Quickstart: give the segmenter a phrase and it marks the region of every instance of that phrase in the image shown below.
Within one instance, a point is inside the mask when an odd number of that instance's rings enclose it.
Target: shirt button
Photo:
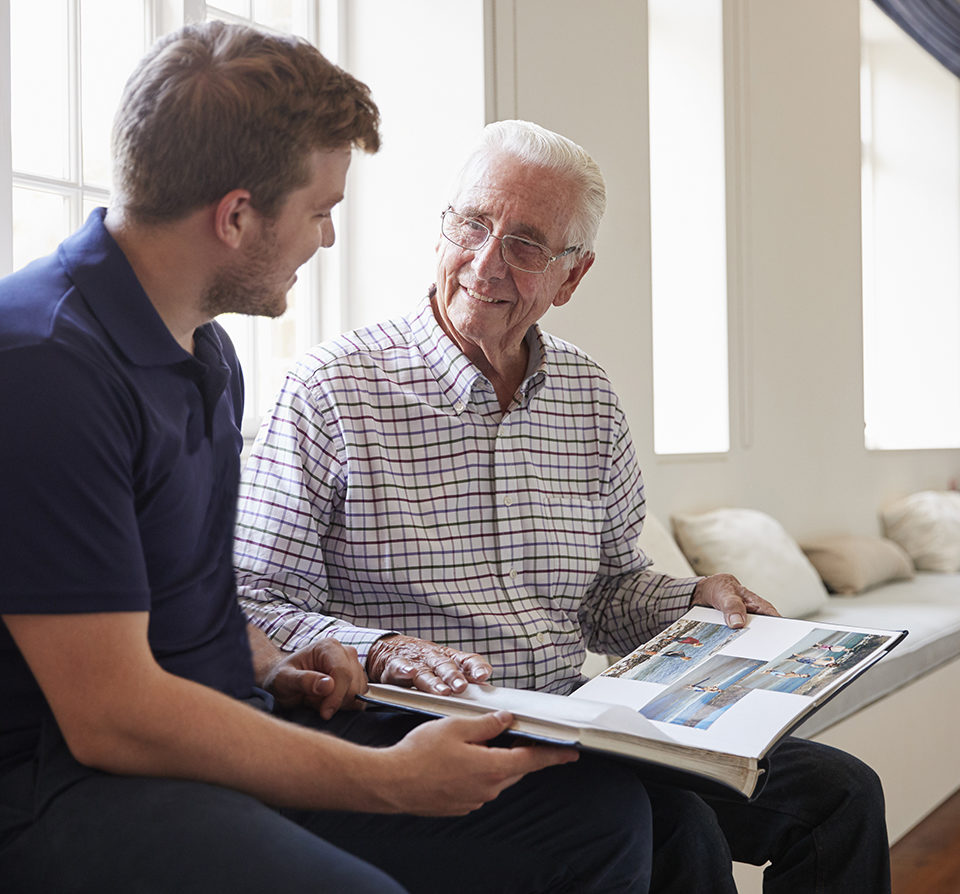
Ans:
[[[454,406],[455,411],[458,413],[462,413],[465,408],[465,403],[462,401],[457,401]]]
[[[516,579],[518,575],[518,573],[516,569],[511,569],[509,573],[512,579]]]
[[[509,507],[509,506],[513,505],[514,501],[513,497],[510,495],[506,495],[503,500],[504,505]]]
[[[547,638],[546,634],[542,632],[539,632],[536,637],[539,642],[542,643],[546,642]]]

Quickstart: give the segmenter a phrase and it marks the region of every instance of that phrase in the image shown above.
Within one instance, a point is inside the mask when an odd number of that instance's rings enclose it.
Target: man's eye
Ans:
[[[535,258],[542,254],[545,254],[543,247],[536,243],[517,237],[513,237],[510,241],[510,247],[515,254],[519,257],[528,258]]]

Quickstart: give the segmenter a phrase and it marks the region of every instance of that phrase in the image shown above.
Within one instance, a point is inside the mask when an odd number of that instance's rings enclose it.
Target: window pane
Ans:
[[[125,82],[145,50],[144,5],[139,2],[118,3],[113,0],[81,0],[81,101],[82,119],[83,177],[85,184],[105,188],[110,187],[110,135],[113,117]]]
[[[12,0],[10,7],[11,39],[12,166],[16,171],[55,178],[69,177],[70,130],[69,123],[69,54],[68,47],[69,17],[67,0]]]
[[[14,187],[12,191],[13,221],[13,269],[18,269],[34,259],[51,253],[68,233],[70,226],[68,199],[60,195],[28,188]]]
[[[311,4],[305,0],[254,0],[254,21],[276,30],[299,35],[309,37],[309,12]]]
[[[911,449],[959,447],[960,443],[960,268],[957,262],[960,221],[960,82],[869,2],[862,3],[863,64],[861,105],[863,141],[864,369],[865,443],[870,449]]]
[[[725,452],[729,447],[728,363],[727,358],[724,128],[721,0],[649,0],[649,56],[652,288],[654,392],[654,448],[660,454]]]
[[[206,3],[206,14],[208,19],[216,19],[219,12],[246,18],[250,17],[250,0],[218,0],[216,4]]]
[[[106,204],[105,200],[99,200],[92,198],[85,198],[82,204],[82,220],[85,221],[93,211],[93,210]]]

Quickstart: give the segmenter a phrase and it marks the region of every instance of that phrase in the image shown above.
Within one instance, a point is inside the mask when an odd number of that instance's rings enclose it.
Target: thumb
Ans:
[[[333,678],[326,674],[316,671],[290,668],[284,675],[284,683],[286,688],[291,691],[295,691],[310,696],[324,696],[330,693],[334,686]]]
[[[489,741],[502,733],[510,727],[514,720],[513,715],[505,711],[497,711],[474,718],[460,718],[457,722],[457,731],[463,736],[463,741],[471,743],[481,743]]]

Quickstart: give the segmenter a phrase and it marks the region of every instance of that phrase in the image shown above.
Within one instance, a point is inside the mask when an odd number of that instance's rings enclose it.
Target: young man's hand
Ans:
[[[259,661],[255,662],[261,670],[259,684],[273,695],[280,706],[288,708],[304,704],[316,709],[324,719],[330,719],[336,711],[343,709],[356,709],[362,706],[354,699],[367,690],[367,679],[354,648],[344,645],[333,639],[326,638],[317,641],[309,646],[294,653],[282,653],[275,649],[266,663]],[[261,657],[264,648],[261,643]]]
[[[401,741],[381,753],[387,761],[387,775],[381,790],[390,799],[393,811],[428,816],[462,816],[494,799],[505,789],[528,773],[550,766],[575,761],[579,755],[574,749],[536,745],[509,747],[490,747],[486,743],[508,729],[514,718],[509,713],[501,711],[477,717],[444,719],[427,722],[413,729]]]

